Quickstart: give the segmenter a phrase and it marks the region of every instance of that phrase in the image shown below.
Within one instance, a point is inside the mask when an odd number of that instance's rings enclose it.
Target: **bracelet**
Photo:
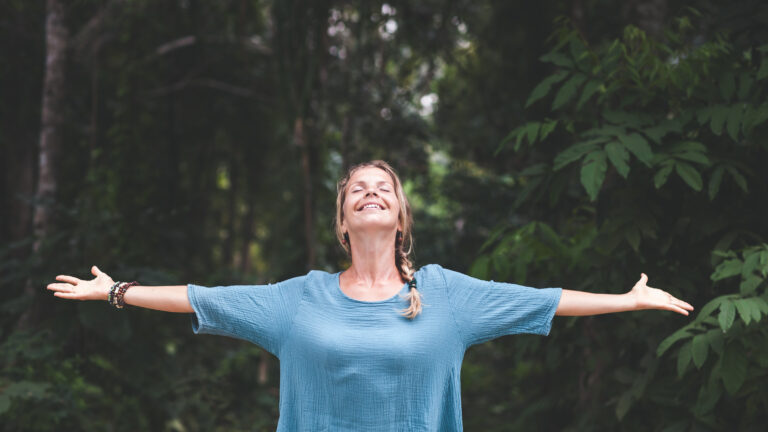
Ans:
[[[124,298],[125,293],[130,287],[138,285],[138,282],[135,281],[131,282],[120,282],[118,281],[111,287],[109,293],[107,301],[111,305],[118,309],[122,309],[125,305]]]
[[[124,308],[125,304],[124,300],[124,296],[126,292],[130,287],[138,285],[138,282],[134,281],[132,282],[124,282],[120,284],[115,296],[114,305],[116,308],[120,309]]]
[[[121,282],[118,281],[113,284],[109,291],[108,298],[107,300],[109,304],[114,306],[115,305],[114,301],[115,297],[115,293],[117,288],[120,284]]]

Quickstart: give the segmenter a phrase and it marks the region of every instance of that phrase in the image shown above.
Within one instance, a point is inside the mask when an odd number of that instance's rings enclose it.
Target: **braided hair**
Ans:
[[[397,218],[403,231],[398,231],[394,240],[395,263],[402,280],[408,283],[409,291],[405,298],[409,301],[409,306],[400,312],[407,318],[414,319],[422,310],[421,296],[415,283],[413,264],[410,258],[413,244],[412,232],[413,220],[410,206],[398,176],[392,167],[383,160],[375,160],[356,165],[350,168],[337,184],[337,191],[335,229],[337,238],[344,250],[351,256],[351,251],[348,234],[342,231],[341,226],[344,218],[343,207],[345,202],[347,185],[354,172],[361,168],[374,167],[384,170],[391,178],[394,186],[395,194],[400,205],[400,212]]]

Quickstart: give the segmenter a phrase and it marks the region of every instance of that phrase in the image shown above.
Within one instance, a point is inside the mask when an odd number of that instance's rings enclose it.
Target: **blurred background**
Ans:
[[[462,370],[464,423],[467,431],[552,430],[614,430],[637,431],[763,430],[768,419],[768,285],[768,172],[768,8],[762,1],[590,0],[517,1],[449,0],[386,1],[4,0],[0,8],[0,430],[274,431],[278,416],[278,361],[255,346],[229,338],[192,335],[189,316],[55,299],[44,288],[58,273],[87,278],[94,263],[116,280],[137,280],[144,284],[258,284],[282,280],[315,269],[337,272],[349,264],[332,231],[336,182],[349,165],[375,158],[386,159],[400,172],[415,212],[415,260],[418,266],[433,262],[480,278],[598,292],[625,293],[646,272],[652,285],[667,290],[698,308],[691,317],[653,311],[584,318],[556,318],[550,337],[506,337],[469,349]]]

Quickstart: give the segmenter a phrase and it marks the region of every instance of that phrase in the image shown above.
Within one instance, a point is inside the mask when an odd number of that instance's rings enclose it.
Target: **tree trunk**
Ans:
[[[47,0],[46,30],[46,61],[41,108],[41,131],[39,143],[38,166],[38,177],[36,197],[37,203],[34,210],[33,223],[35,236],[34,251],[38,252],[42,240],[50,233],[53,220],[52,204],[57,190],[56,172],[59,150],[61,146],[61,129],[63,121],[63,94],[65,87],[65,65],[68,37],[68,33],[64,23],[64,6],[60,0]]]
[[[33,213],[33,230],[34,234],[33,253],[39,253],[44,240],[52,231],[54,220],[53,205],[57,188],[56,170],[62,137],[63,111],[65,80],[66,57],[69,35],[64,22],[64,6],[61,0],[48,0],[46,8],[46,59],[42,93],[40,134],[38,156],[38,169],[35,202]],[[20,328],[29,327],[39,316],[34,302],[32,307],[25,312],[18,323]],[[25,288],[25,294],[32,296],[40,290],[32,279],[28,279]]]

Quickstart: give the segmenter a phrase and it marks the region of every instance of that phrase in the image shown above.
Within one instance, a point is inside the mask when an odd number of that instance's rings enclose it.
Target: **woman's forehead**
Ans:
[[[366,167],[355,170],[350,179],[348,184],[352,184],[360,182],[367,183],[374,183],[383,182],[392,183],[392,180],[388,173],[381,169],[376,167]]]

